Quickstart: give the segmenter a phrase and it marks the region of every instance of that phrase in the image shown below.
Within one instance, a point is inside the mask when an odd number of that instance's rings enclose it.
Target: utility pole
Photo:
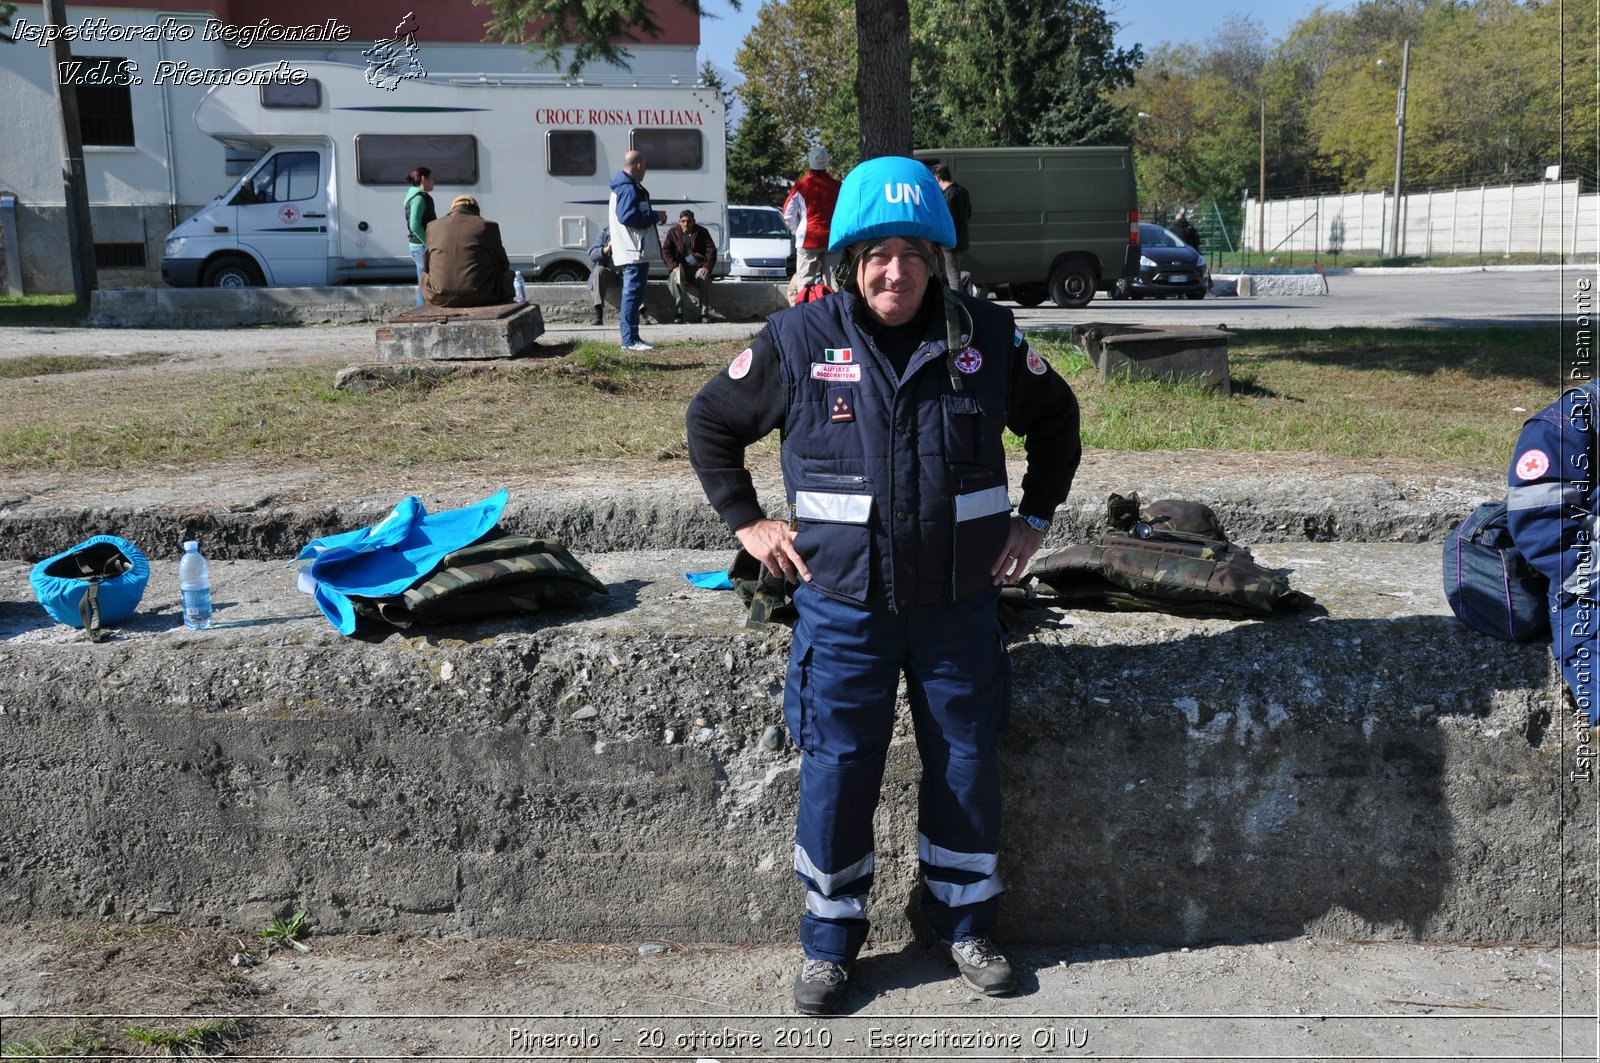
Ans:
[[[1265,242],[1266,180],[1266,142],[1265,95],[1263,86],[1260,98],[1260,142],[1258,220],[1258,251],[1264,258],[1266,254]]]
[[[93,239],[76,86],[67,83],[65,72],[70,69],[71,50],[63,32],[52,34],[49,46],[52,79],[57,105],[68,232],[68,247],[75,297],[82,307],[88,307],[90,291],[97,287]],[[64,0],[44,0],[45,17],[48,24],[62,31],[68,26]]]
[[[1394,186],[1394,197],[1391,222],[1392,244],[1392,257],[1397,259],[1403,254],[1403,232],[1401,226],[1402,204],[1402,184],[1409,54],[1409,39],[1405,39],[1403,46],[1402,67],[1399,84],[1396,115],[1397,139]]]

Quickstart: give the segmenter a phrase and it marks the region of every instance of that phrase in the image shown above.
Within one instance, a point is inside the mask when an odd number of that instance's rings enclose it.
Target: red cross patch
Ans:
[[[853,388],[833,388],[828,391],[828,405],[831,422],[837,423],[854,421],[854,413]]]
[[[1515,469],[1519,478],[1525,481],[1535,480],[1543,476],[1549,471],[1550,463],[1548,456],[1540,449],[1530,449],[1518,457],[1515,464]]]
[[[979,371],[983,364],[983,356],[977,348],[969,346],[956,355],[955,360],[956,368],[963,374],[970,375]]]

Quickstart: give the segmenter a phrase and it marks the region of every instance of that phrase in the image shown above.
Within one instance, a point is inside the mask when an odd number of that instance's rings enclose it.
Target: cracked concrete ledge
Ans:
[[[216,559],[289,558],[314,538],[376,523],[405,494],[416,490],[431,511],[471,503],[500,488],[501,481],[468,482],[418,489],[397,476],[392,496],[342,498],[317,480],[318,472],[253,470],[238,477],[208,470],[167,475],[159,485],[132,487],[116,482],[91,486],[69,473],[41,473],[0,483],[0,537],[6,557],[39,560],[93,534],[119,534],[155,558],[178,556],[183,539],[199,537],[208,557]],[[1137,490],[1147,499],[1182,497],[1213,505],[1232,538],[1245,543],[1311,541],[1436,542],[1480,502],[1504,494],[1504,479],[1464,474],[1354,474],[1314,476],[1302,471],[1273,471],[1275,457],[1250,470],[1190,468],[1175,454],[1169,469],[1133,477],[1107,452],[1087,461],[1050,534],[1048,548],[1098,536],[1107,495]],[[579,554],[637,549],[733,549],[737,544],[707,504],[693,476],[684,472],[641,480],[598,475],[570,478],[560,486],[513,484],[504,523],[518,532],[557,539]],[[757,473],[762,498],[776,513],[784,494],[777,475]],[[1012,484],[1020,483],[1023,467],[1012,469]]]
[[[762,731],[779,721],[787,629],[745,630],[735,596],[691,588],[680,574],[726,563],[721,549],[579,553],[612,592],[567,613],[343,640],[293,588],[293,569],[270,561],[213,561],[217,627],[193,634],[179,623],[175,561],[158,560],[141,611],[104,645],[48,621],[27,588],[27,563],[0,561],[0,787],[8,843],[0,852],[0,904],[8,921],[85,916],[253,929],[292,905],[311,908],[324,931],[502,935],[581,941],[789,941],[802,897],[790,871],[797,753],[760,748]],[[1004,750],[1006,821],[1001,871],[1010,888],[1000,931],[1013,942],[1185,942],[1311,934],[1360,939],[1565,942],[1595,939],[1595,783],[1571,777],[1588,732],[1565,719],[1546,647],[1497,644],[1456,625],[1441,598],[1437,544],[1294,543],[1258,546],[1256,554],[1320,600],[1321,612],[1263,622],[1188,620],[1154,614],[1032,611],[1012,636],[1016,693]],[[913,936],[917,760],[902,710],[877,822],[880,858],[873,907],[879,940]]]

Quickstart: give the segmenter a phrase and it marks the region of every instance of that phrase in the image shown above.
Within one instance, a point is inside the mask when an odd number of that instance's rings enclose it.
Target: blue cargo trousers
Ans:
[[[898,681],[903,672],[923,771],[919,794],[919,861],[923,877],[922,909],[932,928],[947,942],[985,936],[994,920],[1003,886],[996,870],[1002,801],[996,741],[1007,720],[1011,685],[1009,661],[997,617],[997,592],[971,601],[902,613],[861,607],[801,586],[794,595],[797,613],[784,701],[787,727],[802,755],[794,869],[808,892],[799,935],[807,957],[841,963],[853,962],[868,933],[866,902],[874,871],[873,822],[892,733]]]

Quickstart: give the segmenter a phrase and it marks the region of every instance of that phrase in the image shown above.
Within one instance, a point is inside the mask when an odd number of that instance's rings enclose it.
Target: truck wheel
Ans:
[[[1027,308],[1033,308],[1041,305],[1047,296],[1047,290],[1042,285],[1012,284],[1009,288],[1011,298],[1021,306]]]
[[[569,262],[561,262],[551,266],[540,275],[540,281],[551,283],[586,283],[589,276],[589,271]]]
[[[1054,302],[1063,309],[1080,308],[1088,305],[1092,299],[1096,289],[1094,273],[1086,264],[1076,260],[1069,260],[1060,264],[1051,275],[1049,282],[1049,293]]]
[[[201,284],[206,287],[229,288],[242,288],[263,286],[264,280],[259,269],[252,260],[241,256],[224,256],[214,261],[205,268]]]

